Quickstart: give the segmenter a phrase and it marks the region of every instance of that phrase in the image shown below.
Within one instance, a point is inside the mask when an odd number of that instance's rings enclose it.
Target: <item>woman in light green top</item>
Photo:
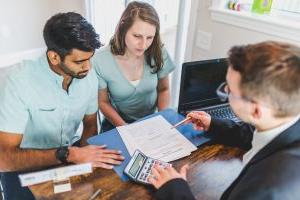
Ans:
[[[110,42],[110,45],[97,52],[93,59],[93,65],[97,73],[99,82],[99,107],[105,118],[102,128],[105,131],[115,127],[130,123],[147,115],[154,113],[156,109],[161,110],[167,108],[169,104],[169,81],[168,74],[172,72],[175,67],[167,52],[162,46],[159,34],[160,25],[158,15],[152,6],[146,3],[136,2],[132,2],[127,7],[123,13],[116,29],[116,31]]]

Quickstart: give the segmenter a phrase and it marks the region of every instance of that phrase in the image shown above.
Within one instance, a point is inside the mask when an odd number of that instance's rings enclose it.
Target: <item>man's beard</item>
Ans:
[[[71,70],[62,62],[60,62],[60,67],[64,72],[66,74],[72,77],[72,78],[81,79],[85,78],[87,75],[88,74],[80,75],[81,74],[88,72],[88,70],[78,73],[78,74]]]

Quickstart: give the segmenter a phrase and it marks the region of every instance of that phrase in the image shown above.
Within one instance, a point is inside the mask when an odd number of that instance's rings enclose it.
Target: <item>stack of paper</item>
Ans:
[[[198,149],[188,140],[175,128],[171,129],[172,125],[160,115],[155,117],[128,125],[119,127],[117,129],[131,156],[132,156],[135,150],[138,149],[148,156],[157,159],[167,162],[175,160],[190,155],[192,151]]]

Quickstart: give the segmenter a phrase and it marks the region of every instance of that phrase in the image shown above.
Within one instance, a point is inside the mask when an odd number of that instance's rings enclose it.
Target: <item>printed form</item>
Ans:
[[[148,156],[157,159],[167,162],[175,160],[190,155],[192,151],[198,149],[175,128],[171,129],[172,125],[164,118],[160,115],[155,117],[151,118],[138,122],[128,125],[117,127],[117,129],[123,141],[126,146],[129,153],[132,156],[135,150],[138,149]]]

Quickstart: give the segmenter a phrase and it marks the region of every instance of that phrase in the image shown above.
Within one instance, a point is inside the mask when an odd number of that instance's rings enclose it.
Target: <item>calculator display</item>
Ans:
[[[145,159],[145,158],[142,154],[138,154],[138,155],[135,160],[132,166],[129,171],[129,174],[133,176],[134,177],[135,177],[137,173],[142,166]]]

